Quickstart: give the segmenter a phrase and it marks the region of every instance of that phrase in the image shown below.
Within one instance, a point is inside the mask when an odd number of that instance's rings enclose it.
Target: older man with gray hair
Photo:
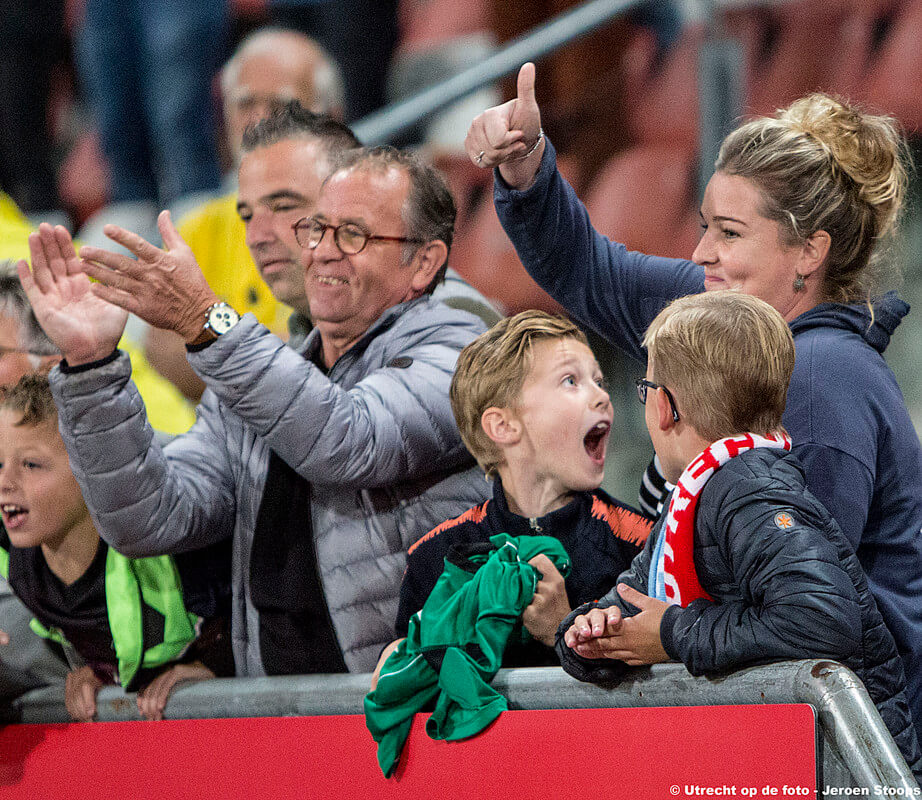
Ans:
[[[451,195],[439,173],[408,154],[381,148],[358,152],[323,182],[313,213],[293,222],[293,233],[305,253],[305,287],[313,329],[298,354],[247,315],[242,318],[210,288],[165,211],[159,222],[166,249],[160,249],[122,228],[107,227],[107,236],[132,251],[138,259],[86,246],[77,257],[65,230],[45,225],[30,239],[32,269],[22,261],[18,272],[42,325],[67,359],[50,376],[71,465],[102,537],[119,550],[133,556],[179,551],[234,537],[233,642],[238,675],[371,670],[382,646],[390,641],[407,546],[437,524],[484,500],[488,491],[458,435],[447,390],[459,351],[485,328],[477,316],[442,305],[430,295],[446,266],[456,213]],[[125,309],[184,338],[192,366],[208,386],[194,428],[161,449],[153,440],[130,376],[130,362],[115,349],[125,318]]]

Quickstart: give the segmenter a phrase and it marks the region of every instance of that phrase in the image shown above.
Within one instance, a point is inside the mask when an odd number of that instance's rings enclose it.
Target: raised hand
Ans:
[[[477,116],[472,122],[466,137],[465,146],[468,155],[477,166],[488,168],[498,166],[505,181],[515,188],[524,189],[531,185],[540,163],[544,148],[543,140],[539,142],[541,127],[540,111],[535,98],[535,66],[529,61],[520,68],[517,81],[517,97],[501,105],[488,109]]]
[[[531,559],[528,563],[537,568],[542,575],[531,603],[523,612],[522,617],[523,624],[533,637],[544,644],[553,647],[557,628],[562,620],[570,613],[571,609],[566,591],[564,578],[549,558],[542,553]]]
[[[121,309],[97,297],[91,290],[91,283],[84,271],[84,266],[75,253],[71,238],[65,228],[42,223],[37,232],[29,235],[31,266],[24,260],[16,264],[20,281],[41,326],[72,366],[105,358],[114,351],[124,330],[127,314]]]
[[[203,275],[190,248],[183,240],[173,225],[168,211],[163,211],[158,218],[158,225],[166,249],[160,249],[134,233],[114,225],[108,225],[103,228],[105,235],[134,254],[137,259],[96,247],[83,247],[80,252],[85,273],[98,281],[91,290],[99,298],[133,313],[155,327],[176,332],[188,342],[194,341],[201,332],[207,309],[218,300]]]

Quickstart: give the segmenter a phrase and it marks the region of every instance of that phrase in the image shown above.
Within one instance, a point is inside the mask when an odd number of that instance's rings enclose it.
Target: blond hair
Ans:
[[[537,311],[524,311],[512,317],[503,319],[464,348],[460,354],[450,388],[451,405],[463,442],[488,476],[495,474],[501,455],[495,443],[488,437],[481,424],[481,416],[489,407],[510,408],[515,406],[532,364],[532,351],[535,342],[547,339],[574,339],[588,346],[587,338],[578,327],[567,319]]]
[[[46,375],[38,373],[27,373],[13,386],[0,389],[0,410],[9,410],[21,415],[19,422],[14,423],[18,426],[37,426],[47,421],[57,422],[57,411]]]
[[[647,350],[654,380],[674,392],[679,398],[679,414],[702,436],[710,441],[745,432],[764,434],[779,431],[794,363],[794,343],[790,329],[776,310],[759,298],[730,290],[687,296],[676,300],[659,313],[647,330],[643,342]]]
[[[898,124],[893,118],[866,113],[857,107],[824,94],[815,94],[799,99],[772,117],[762,117],[744,124],[725,137],[715,165],[716,171],[749,179],[759,188],[763,202],[762,214],[779,223],[785,245],[801,244],[820,229],[827,232],[831,239],[821,291],[824,300],[849,303],[867,299],[879,289],[883,275],[880,242],[890,238],[897,225],[906,195],[908,151]]]

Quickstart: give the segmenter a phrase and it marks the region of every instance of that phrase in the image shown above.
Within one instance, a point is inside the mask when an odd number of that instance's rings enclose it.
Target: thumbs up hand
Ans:
[[[520,67],[517,83],[517,97],[501,105],[490,108],[478,115],[472,122],[465,141],[466,152],[476,165],[485,168],[499,167],[503,178],[514,188],[525,189],[533,183],[544,149],[540,112],[535,97],[535,65],[529,62]]]

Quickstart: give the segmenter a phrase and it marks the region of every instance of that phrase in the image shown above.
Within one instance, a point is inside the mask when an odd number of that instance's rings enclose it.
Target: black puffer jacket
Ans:
[[[786,659],[827,658],[846,664],[861,679],[917,779],[922,773],[922,757],[904,694],[905,678],[894,640],[883,621],[854,552],[831,516],[806,489],[802,468],[794,455],[761,447],[731,459],[712,476],[701,494],[696,515],[694,561],[700,583],[715,601],[695,600],[687,607],[671,606],[663,616],[660,633],[665,651],[697,675]],[[615,587],[600,601],[580,607],[565,619],[558,631],[557,652],[566,671],[583,681],[614,682],[629,668],[619,661],[583,659],[566,646],[562,637],[576,615],[595,607],[620,606],[627,617],[639,611],[621,599]],[[647,594],[652,550],[663,524],[661,520],[648,538],[646,546],[619,580]]]

